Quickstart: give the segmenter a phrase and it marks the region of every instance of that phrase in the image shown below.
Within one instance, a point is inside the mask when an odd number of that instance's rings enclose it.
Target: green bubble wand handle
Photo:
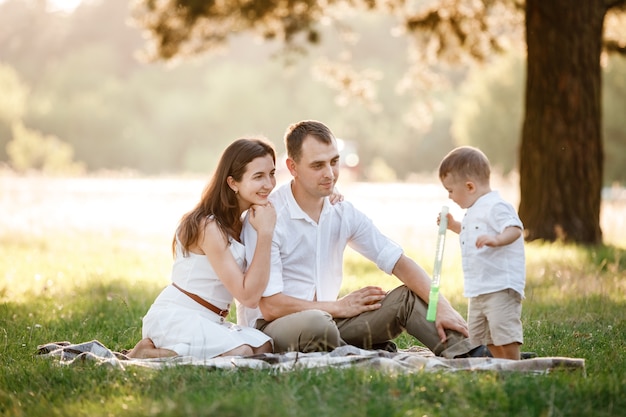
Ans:
[[[439,228],[437,242],[435,261],[433,271],[433,275],[430,289],[428,309],[427,312],[427,320],[433,322],[435,321],[438,301],[439,297],[441,267],[443,256],[448,221],[447,216],[449,209],[447,206],[443,206],[440,215]]]

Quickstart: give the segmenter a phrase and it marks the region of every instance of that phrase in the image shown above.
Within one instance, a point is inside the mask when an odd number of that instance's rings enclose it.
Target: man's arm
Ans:
[[[429,297],[431,280],[426,272],[414,261],[403,254],[397,262],[392,272],[397,277],[409,288],[423,300],[428,301]],[[466,321],[463,318],[449,303],[441,294],[437,305],[436,326],[442,342],[446,340],[445,329],[458,331],[467,337],[469,335]]]
[[[259,301],[259,306],[265,320],[271,321],[284,316],[302,311],[315,309],[325,311],[335,318],[344,318],[356,316],[364,312],[378,309],[381,305],[380,302],[385,296],[385,291],[378,287],[372,286],[368,286],[350,293],[347,295],[335,301],[308,301],[288,296],[282,293],[278,293],[268,297],[264,297]]]

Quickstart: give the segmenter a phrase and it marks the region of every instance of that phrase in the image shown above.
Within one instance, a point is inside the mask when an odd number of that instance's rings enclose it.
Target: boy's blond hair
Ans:
[[[476,182],[484,183],[488,184],[490,179],[490,164],[488,159],[484,153],[477,148],[469,146],[464,146],[453,149],[445,156],[439,166],[439,176],[442,181],[448,175],[452,175],[455,180],[472,180]]]

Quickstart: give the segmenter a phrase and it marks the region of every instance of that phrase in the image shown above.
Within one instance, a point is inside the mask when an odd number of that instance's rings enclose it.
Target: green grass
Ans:
[[[560,371],[545,375],[485,372],[427,373],[395,376],[361,368],[296,371],[279,375],[259,370],[224,371],[184,366],[156,371],[134,367],[124,371],[90,364],[63,368],[53,360],[37,357],[37,345],[55,341],[85,342],[96,338],[114,351],[132,347],[141,336],[141,317],[168,279],[171,262],[167,241],[141,242],[129,235],[70,234],[45,236],[0,236],[0,370],[0,415],[5,416],[316,416],[604,416],[623,415],[626,405],[626,250],[614,247],[584,247],[532,243],[527,245],[528,282],[523,314],[526,351],[534,351],[543,356],[562,356],[586,359],[586,373]],[[398,281],[378,272],[374,266],[349,253],[346,260],[346,291],[367,283],[393,288]],[[442,290],[464,315],[467,303],[462,296],[462,282],[458,259],[451,255],[445,264]],[[430,254],[411,254],[429,270]],[[409,335],[397,339],[401,348],[417,343]]]

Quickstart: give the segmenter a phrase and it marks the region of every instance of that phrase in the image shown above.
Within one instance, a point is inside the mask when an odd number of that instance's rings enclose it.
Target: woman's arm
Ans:
[[[247,307],[256,308],[269,279],[271,246],[273,230],[275,223],[275,210],[270,206],[254,206],[250,214],[251,224],[257,229],[258,239],[254,255],[247,271],[243,273],[230,252],[227,239],[219,229],[214,221],[207,221],[201,241],[200,246],[212,265],[217,275],[224,285],[237,300]]]

